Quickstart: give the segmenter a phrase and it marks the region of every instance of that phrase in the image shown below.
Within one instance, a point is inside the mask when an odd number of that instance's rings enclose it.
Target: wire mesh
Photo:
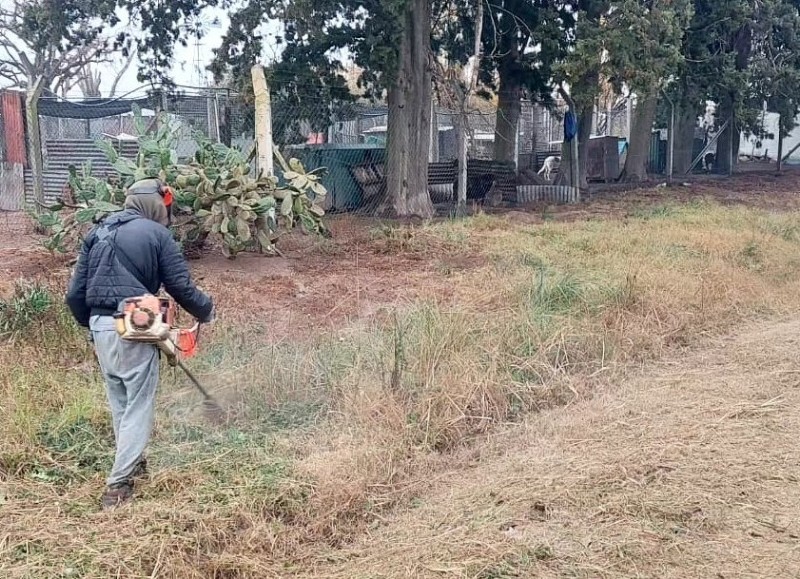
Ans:
[[[389,120],[387,104],[370,100],[355,80],[355,75],[345,74],[345,87],[315,77],[283,79],[279,75],[270,77],[272,134],[275,145],[287,157],[298,157],[308,169],[327,168],[323,182],[330,191],[325,203],[328,211],[373,211],[386,202],[386,150]],[[515,200],[519,183],[530,185],[548,156],[560,156],[566,103],[557,100],[550,108],[534,102],[523,102],[515,112],[498,109],[496,101],[472,98],[463,111],[454,109],[452,98],[446,107],[436,96],[430,108],[428,191],[432,201],[446,209],[455,204],[458,188],[458,155],[459,125],[464,127],[467,146],[467,201]],[[146,123],[153,123],[159,109],[167,113],[180,132],[176,147],[180,159],[190,158],[197,148],[193,137],[197,132],[212,140],[235,146],[249,154],[254,145],[254,108],[252,100],[227,89],[184,89],[152,99],[153,109],[142,110]],[[99,138],[117,137],[125,140],[136,133],[132,112],[91,119],[40,117],[46,203],[60,197],[67,181],[69,166],[91,161],[98,171],[114,171],[95,144]],[[597,101],[592,124],[592,135],[628,138],[635,108],[628,98],[617,97],[611,102]],[[32,177],[26,169],[20,187],[5,190],[0,198],[0,210],[15,211],[32,204]],[[654,133],[648,168],[654,172],[664,171],[665,134]],[[517,134],[512,137],[502,136],[499,125],[517,122]],[[620,145],[620,166],[625,163],[626,147]],[[511,114],[519,115],[516,122],[506,117]],[[3,164],[5,174],[13,169]]]
[[[374,211],[386,202],[386,151],[389,128],[389,110],[384,102],[373,102],[365,98],[342,98],[340,93],[322,88],[311,92],[300,85],[317,83],[312,77],[300,83],[296,78],[284,84],[272,78],[271,90],[273,140],[285,156],[299,158],[308,169],[327,168],[327,174],[323,181],[329,191],[325,208],[330,211]],[[433,202],[444,206],[453,205],[456,197],[459,120],[464,120],[467,144],[468,168],[467,188],[469,200],[484,200],[498,172],[508,181],[508,163],[491,163],[496,156],[495,127],[499,115],[496,105],[488,100],[473,99],[466,111],[460,111],[437,102],[431,103],[429,132],[424,136],[428,141],[428,192]],[[535,142],[543,139],[534,125],[534,107],[525,105],[520,121],[520,133],[514,145],[519,147],[520,164],[524,153],[533,151]],[[513,198],[513,184],[507,184],[511,189],[509,196]]]

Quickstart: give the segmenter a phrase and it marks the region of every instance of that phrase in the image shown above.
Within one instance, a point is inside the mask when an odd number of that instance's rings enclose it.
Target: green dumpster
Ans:
[[[325,206],[325,210],[350,210],[362,207],[363,203],[363,197],[361,188],[354,178],[351,171],[353,166],[371,163],[385,163],[385,147],[378,144],[322,144],[320,145],[296,145],[289,147],[291,156],[297,157],[308,171],[325,166],[328,170],[322,182],[328,190],[328,195]]]

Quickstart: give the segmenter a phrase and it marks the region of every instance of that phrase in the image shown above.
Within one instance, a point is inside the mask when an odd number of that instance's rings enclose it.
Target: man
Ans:
[[[144,474],[146,467],[144,452],[152,432],[155,407],[155,397],[159,376],[159,355],[157,346],[122,340],[116,331],[114,316],[123,300],[146,294],[156,295],[162,286],[180,306],[201,322],[207,323],[213,320],[212,300],[194,285],[185,259],[167,227],[171,223],[172,191],[157,180],[144,180],[133,184],[126,193],[125,210],[109,216],[94,228],[85,239],[66,297],[67,304],[78,324],[89,329],[106,386],[116,443],[115,461],[102,498],[102,508],[112,508],[132,497],[133,479]]]

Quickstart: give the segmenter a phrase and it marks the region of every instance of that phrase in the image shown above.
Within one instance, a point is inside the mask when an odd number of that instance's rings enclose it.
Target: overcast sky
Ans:
[[[218,9],[205,11],[203,18],[207,22],[220,21],[218,26],[209,27],[207,33],[199,42],[199,52],[195,38],[189,38],[187,47],[176,45],[175,50],[175,62],[171,73],[174,82],[179,85],[196,86],[203,83],[203,78],[210,79],[210,75],[205,69],[211,62],[214,48],[218,48],[221,44],[223,35],[227,29],[229,22],[226,12]],[[117,87],[116,96],[121,96],[131,91],[135,91],[143,85],[137,79],[138,62],[134,62],[121,79]],[[101,90],[105,96],[110,89],[115,75],[113,67],[103,66]],[[81,97],[80,92],[77,88],[69,96]],[[199,53],[199,64],[202,76],[198,75],[197,69],[198,51]]]
[[[173,80],[177,85],[195,86],[202,85],[211,80],[211,75],[205,69],[210,63],[213,57],[213,50],[221,45],[222,39],[229,25],[228,13],[221,9],[207,9],[202,16],[204,22],[210,23],[217,21],[217,25],[209,26],[205,36],[199,42],[199,49],[194,37],[188,38],[188,47],[177,45],[175,49],[175,63],[171,72]],[[116,96],[121,96],[132,91],[147,90],[137,79],[137,70],[138,62],[134,62],[122,78],[117,88]],[[275,46],[272,40],[279,29],[275,23],[264,27],[263,33],[266,37],[265,64],[275,56]],[[101,90],[105,96],[110,89],[115,75],[113,67],[104,66],[103,70]],[[70,93],[71,97],[80,97],[82,93],[77,89]],[[201,70],[198,74],[197,68],[198,62]]]

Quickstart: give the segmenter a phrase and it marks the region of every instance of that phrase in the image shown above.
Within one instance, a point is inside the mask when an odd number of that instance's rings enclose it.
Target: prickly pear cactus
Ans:
[[[74,199],[71,204],[59,203],[36,213],[39,224],[51,233],[46,245],[52,250],[66,251],[70,245],[75,248],[86,226],[111,212],[120,210],[125,189],[136,180],[157,177],[174,188],[181,219],[178,228],[179,238],[187,245],[201,246],[209,236],[220,240],[223,253],[230,258],[247,249],[270,253],[276,252],[274,244],[281,233],[299,225],[308,233],[325,234],[322,207],[327,191],[320,181],[325,169],[307,172],[297,159],[286,160],[276,151],[276,155],[281,171],[281,178],[251,174],[249,161],[240,151],[210,141],[201,135],[195,135],[197,153],[191,161],[180,164],[176,158],[175,147],[179,128],[170,125],[169,117],[161,117],[157,132],[147,132],[139,112],[134,111],[140,149],[135,161],[121,158],[109,143],[100,141],[99,145],[121,178],[105,182],[92,176],[90,164],[79,172],[72,168],[70,178]]]

